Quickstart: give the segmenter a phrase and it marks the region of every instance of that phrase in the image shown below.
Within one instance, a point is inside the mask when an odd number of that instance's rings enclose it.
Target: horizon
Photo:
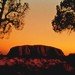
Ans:
[[[72,32],[69,36],[69,34],[68,30],[64,31],[61,33],[57,33],[53,31],[51,23],[56,13],[56,5],[57,5],[62,1],[60,0],[46,0],[48,1],[44,0],[26,0],[24,1],[29,3],[29,5],[30,9],[27,11],[25,19],[25,25],[23,29],[23,30],[20,31],[13,29],[12,33],[11,33],[9,38],[7,39],[0,39],[0,49],[3,54],[7,54],[12,47],[20,45],[34,45],[38,44],[51,46],[57,48],[61,49],[65,55],[67,55],[71,53],[75,53],[75,32]]]
[[[65,56],[68,56],[70,54],[75,54],[75,53],[73,53],[65,54],[62,49],[55,47],[47,45],[39,44],[31,45],[33,44],[29,45],[19,45],[11,47],[7,53],[3,53],[0,51],[3,55],[7,55],[12,48],[17,47],[28,46],[43,46],[55,48],[61,50]]]

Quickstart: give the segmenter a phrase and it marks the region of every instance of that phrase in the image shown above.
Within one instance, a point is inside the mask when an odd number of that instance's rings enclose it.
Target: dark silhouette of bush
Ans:
[[[75,68],[75,54],[74,53],[72,54],[68,54],[70,55],[66,56],[66,61],[69,63]]]

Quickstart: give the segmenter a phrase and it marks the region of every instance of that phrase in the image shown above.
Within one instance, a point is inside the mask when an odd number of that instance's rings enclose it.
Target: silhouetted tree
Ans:
[[[24,24],[24,19],[23,21],[26,11],[29,7],[28,3],[21,2],[23,1],[21,0],[0,0],[0,38],[4,38],[4,36],[10,33],[12,28],[12,27],[16,27],[14,28],[20,30],[22,29]]]
[[[60,32],[66,29],[70,30],[73,31],[71,30],[75,31],[75,0],[64,0],[60,2],[60,5],[57,5],[56,8],[57,12],[55,17],[53,21],[52,22],[53,30],[57,32]]]

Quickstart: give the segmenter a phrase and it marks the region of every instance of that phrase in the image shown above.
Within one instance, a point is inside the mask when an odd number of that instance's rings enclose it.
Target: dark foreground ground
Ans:
[[[4,59],[0,59],[0,75],[75,75],[75,67],[74,67],[70,64],[65,61],[57,59],[43,59],[45,58],[37,59],[39,58],[33,59],[29,59],[19,58],[15,58],[11,59],[3,58]]]

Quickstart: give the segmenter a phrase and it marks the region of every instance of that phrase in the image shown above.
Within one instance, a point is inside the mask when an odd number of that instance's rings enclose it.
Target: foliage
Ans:
[[[26,13],[26,11],[29,7],[28,3],[23,3],[22,0],[0,0],[0,38],[4,38],[4,36],[10,33],[13,27],[16,29],[20,30],[23,29],[24,22],[24,18]]]
[[[75,0],[64,0],[59,3],[61,4],[56,6],[56,10],[57,12],[53,21],[52,22],[53,30],[56,32],[60,32],[67,29],[71,31],[75,31]]]

